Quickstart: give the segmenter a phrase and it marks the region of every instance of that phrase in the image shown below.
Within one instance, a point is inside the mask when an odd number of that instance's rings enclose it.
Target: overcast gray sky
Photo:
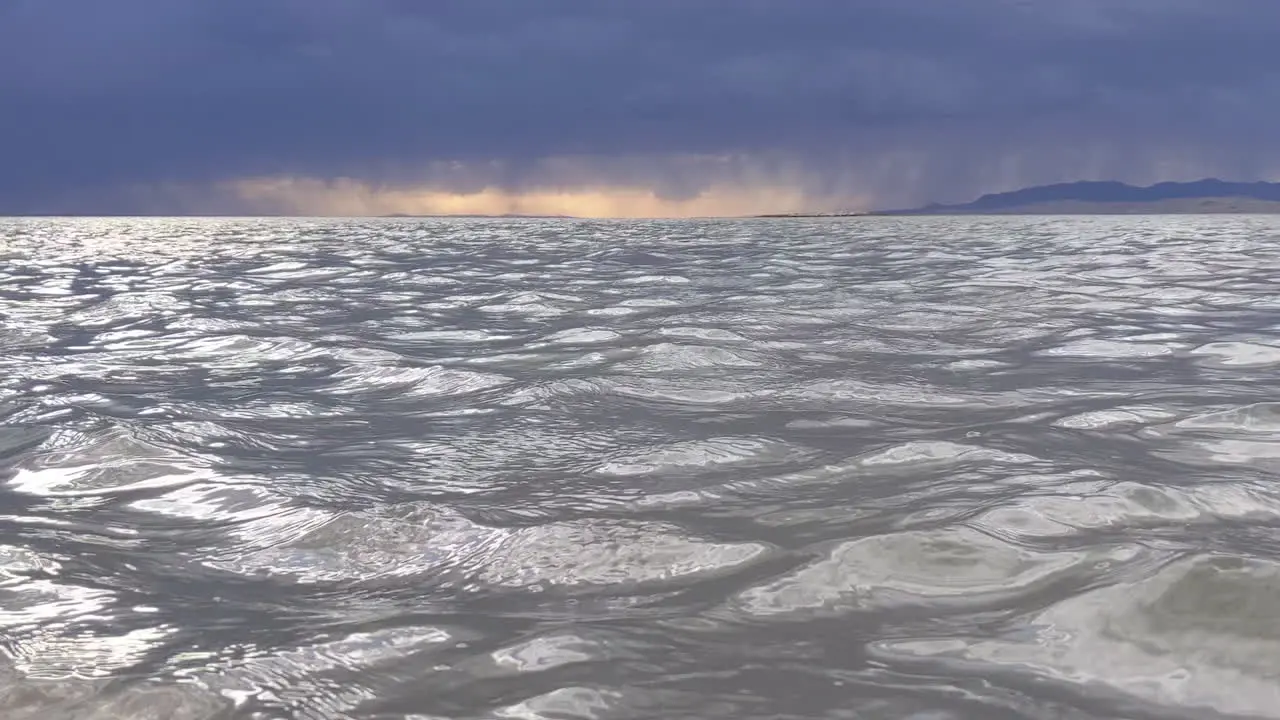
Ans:
[[[1072,179],[1269,179],[1280,170],[1280,64],[1273,50],[1280,30],[1280,2],[1267,0],[104,0],[3,0],[0,4],[0,212],[368,211],[434,209],[460,193],[509,209],[546,209],[570,196],[595,193],[591,207],[783,210],[805,205],[883,206],[969,199],[983,192]]]

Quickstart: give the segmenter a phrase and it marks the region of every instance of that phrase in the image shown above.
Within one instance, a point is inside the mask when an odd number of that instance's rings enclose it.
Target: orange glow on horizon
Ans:
[[[727,184],[713,185],[695,197],[683,199],[662,198],[650,188],[619,186],[593,188],[508,190],[493,188],[463,193],[433,188],[378,187],[352,179],[323,180],[310,178],[279,177],[243,179],[229,183],[225,186],[242,201],[263,212],[321,216],[438,215],[561,215],[585,218],[675,218],[737,216],[779,213],[846,211],[866,206],[863,197],[816,198],[794,187],[775,185],[755,185]]]

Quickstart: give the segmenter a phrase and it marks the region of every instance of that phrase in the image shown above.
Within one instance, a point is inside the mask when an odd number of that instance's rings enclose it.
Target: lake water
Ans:
[[[441,718],[726,720],[812,718],[906,720],[1280,717],[1280,219],[1221,217],[934,218],[672,222],[154,219],[0,220],[0,716],[7,720]]]

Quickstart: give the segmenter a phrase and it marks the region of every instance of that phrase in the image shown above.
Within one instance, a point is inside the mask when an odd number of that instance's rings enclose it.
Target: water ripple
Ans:
[[[679,222],[188,219],[16,219],[0,228],[0,716],[26,719],[631,718],[1280,718],[1280,490],[1280,407],[1268,373],[1280,364],[1279,231],[1270,217],[950,218]]]

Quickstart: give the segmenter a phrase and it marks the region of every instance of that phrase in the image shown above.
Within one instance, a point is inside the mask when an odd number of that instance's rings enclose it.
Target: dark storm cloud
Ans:
[[[599,157],[737,153],[805,157],[825,177],[894,166],[906,194],[966,193],[994,182],[1002,166],[1031,177],[1060,161],[1053,143],[1092,143],[1110,157],[1069,171],[1150,173],[1155,160],[1184,156],[1183,166],[1259,174],[1259,147],[1280,117],[1280,78],[1272,57],[1280,4],[1265,0],[373,0],[9,0],[0,7],[0,209],[23,210],[67,197],[142,183],[189,183],[265,174],[410,179],[429,161],[502,161],[507,182],[519,184],[524,166],[546,157],[581,154]],[[673,180],[663,189],[679,195],[697,191]],[[916,158],[893,164],[893,152]]]

